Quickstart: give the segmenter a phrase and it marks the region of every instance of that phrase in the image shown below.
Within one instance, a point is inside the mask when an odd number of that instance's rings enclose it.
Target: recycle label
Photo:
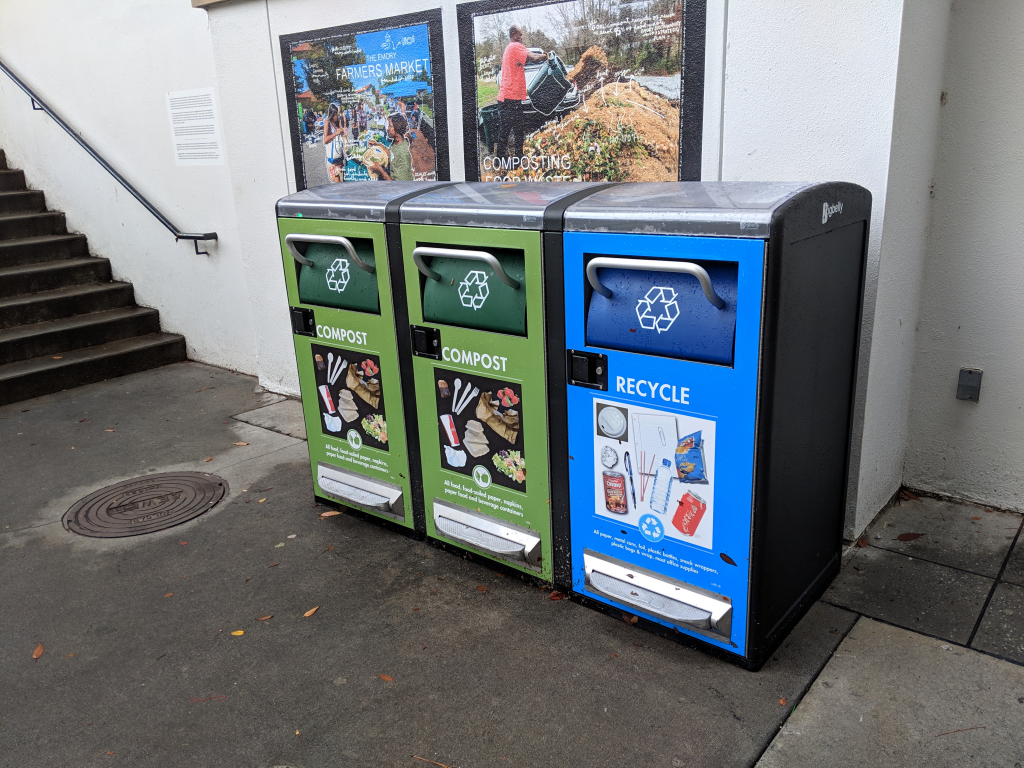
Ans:
[[[342,258],[338,258],[331,264],[326,273],[326,281],[328,286],[331,290],[339,293],[344,291],[350,279],[349,264],[348,260]]]
[[[462,305],[477,310],[481,308],[489,295],[488,281],[488,275],[481,271],[474,270],[469,272],[459,286],[458,291]]]
[[[669,330],[679,315],[679,309],[676,292],[672,287],[653,286],[645,296],[638,300],[636,311],[641,327],[650,330],[656,330],[659,334]]]

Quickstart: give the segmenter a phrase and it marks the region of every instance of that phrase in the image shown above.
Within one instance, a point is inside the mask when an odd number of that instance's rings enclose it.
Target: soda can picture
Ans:
[[[689,491],[680,499],[672,521],[674,527],[686,536],[692,536],[696,533],[707,507],[706,503],[698,496]]]

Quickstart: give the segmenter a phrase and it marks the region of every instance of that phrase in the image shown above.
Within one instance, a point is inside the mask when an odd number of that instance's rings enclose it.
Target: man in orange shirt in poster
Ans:
[[[497,146],[497,154],[502,157],[518,157],[522,155],[524,138],[523,119],[523,102],[528,99],[525,71],[525,63],[538,63],[547,60],[548,55],[544,53],[531,53],[522,43],[522,30],[517,26],[512,26],[509,31],[510,42],[503,53],[501,71],[501,82],[497,99],[499,105],[500,125]],[[509,151],[510,140],[514,151]]]

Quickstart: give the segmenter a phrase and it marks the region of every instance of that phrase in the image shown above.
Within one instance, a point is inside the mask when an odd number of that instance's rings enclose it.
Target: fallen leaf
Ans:
[[[612,654],[612,657],[617,658],[618,658],[618,654]]]
[[[164,595],[164,598],[167,598],[173,596],[174,594],[173,592],[169,592]]]
[[[264,503],[266,500],[266,498],[263,498],[258,500],[258,503]]]
[[[318,605],[303,614],[303,617],[309,617],[316,613],[318,609],[320,606]]]
[[[638,623],[638,616],[632,615],[622,612],[622,617],[625,622],[631,625],[634,625]]]
[[[240,636],[244,634],[244,630],[237,630],[231,632],[231,635],[236,636]]]
[[[268,615],[266,616],[260,617],[256,620],[261,621],[266,621],[272,618],[274,616],[272,615]]]
[[[924,533],[911,533],[902,533],[897,536],[897,539],[902,542],[907,542],[915,540],[925,535]]]
[[[267,567],[269,567],[270,568],[275,567],[280,563],[276,563],[276,562]]]
[[[564,594],[557,590],[553,590],[549,595],[549,599],[554,600],[561,600],[564,598]]]
[[[394,679],[390,676],[385,674],[378,674],[379,677],[383,680],[387,682],[392,682],[393,680]]]
[[[109,755],[113,755],[116,754],[112,751],[107,751],[106,754]]]
[[[417,612],[421,609],[419,608],[418,607],[413,609],[414,612]]]
[[[475,588],[479,591],[483,593],[486,593],[488,589],[485,585],[479,585]]]
[[[920,497],[906,489],[902,489],[899,493],[899,497],[904,500],[920,500]]]
[[[286,543],[282,542],[278,544],[273,548],[279,548],[285,546],[285,544]]]
[[[970,518],[972,521],[981,519],[983,518],[979,516],[975,516]]]
[[[720,553],[720,558],[725,562],[730,565],[736,566],[735,561],[731,557],[724,553]]]
[[[253,578],[253,577],[249,576],[251,577],[247,577],[245,581],[247,582]]]
[[[189,543],[186,541],[180,541],[179,544],[183,546],[187,545]]]
[[[783,706],[787,705],[787,699],[785,698],[780,698],[779,701],[779,705]]]
[[[53,356],[52,359],[58,360],[62,359],[62,356]]]
[[[37,660],[42,656],[44,652],[44,647],[40,642],[37,646],[33,652],[32,658]]]
[[[296,538],[296,534],[293,534],[286,537],[289,539],[293,539]]]
[[[204,459],[204,462],[208,462],[212,461],[212,457],[207,457],[209,458]]]
[[[329,511],[319,514],[321,518],[326,518],[341,515],[340,511],[333,510]]]
[[[116,430],[112,429],[104,429],[104,432],[110,432],[112,433]]]
[[[67,658],[75,657],[74,656],[75,654],[73,653],[69,653],[67,656]]]
[[[250,444],[247,442],[234,442],[233,445],[238,446],[246,446]]]
[[[859,538],[856,543],[857,547],[862,548],[869,546],[869,542],[866,536]]]

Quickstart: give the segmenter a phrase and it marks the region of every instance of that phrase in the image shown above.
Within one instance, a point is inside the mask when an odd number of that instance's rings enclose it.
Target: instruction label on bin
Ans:
[[[714,515],[715,421],[633,405],[594,399],[594,452],[595,514],[636,528],[647,543],[656,544],[667,538],[708,549],[713,547]],[[623,540],[610,543],[634,554],[642,544]],[[659,546],[658,558],[666,557]]]
[[[494,485],[525,493],[527,485],[527,471],[521,410],[522,385],[488,377],[440,368],[434,368],[434,384],[438,423],[438,433],[441,467],[468,477],[469,482],[461,484],[477,491],[485,491]],[[523,512],[509,511],[519,517]],[[446,480],[446,494],[450,486]]]

